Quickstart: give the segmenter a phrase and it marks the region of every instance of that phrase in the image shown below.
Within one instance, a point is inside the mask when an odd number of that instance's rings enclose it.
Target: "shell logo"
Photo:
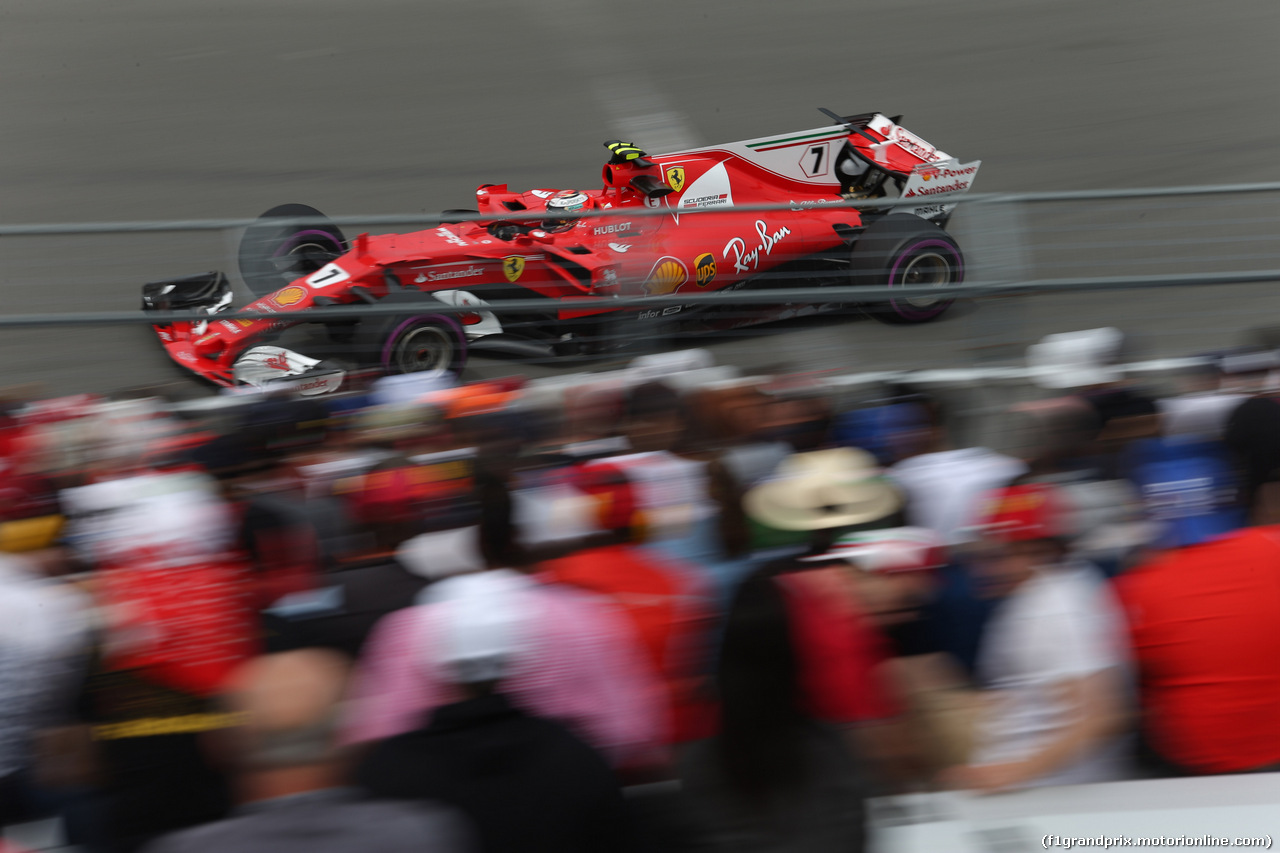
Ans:
[[[659,259],[650,273],[643,286],[644,291],[650,295],[659,295],[672,293],[689,280],[688,271],[684,264],[675,258],[664,257]]]
[[[288,307],[296,304],[302,301],[305,297],[307,292],[304,287],[296,286],[291,286],[283,289],[277,293],[272,297],[272,302],[281,307]]]

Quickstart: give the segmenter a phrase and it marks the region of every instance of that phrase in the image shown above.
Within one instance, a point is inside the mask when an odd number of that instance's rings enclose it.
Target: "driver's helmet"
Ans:
[[[546,200],[546,209],[549,217],[542,222],[542,229],[548,232],[555,232],[567,230],[576,224],[579,217],[571,214],[581,212],[589,206],[589,197],[584,193],[574,190],[563,190]]]

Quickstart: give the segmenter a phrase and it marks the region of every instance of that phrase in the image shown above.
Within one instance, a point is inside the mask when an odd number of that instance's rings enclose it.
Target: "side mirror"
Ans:
[[[644,194],[647,198],[654,199],[666,196],[675,191],[668,184],[650,175],[640,175],[633,178],[630,182],[631,187]]]
[[[187,277],[147,283],[143,287],[142,307],[144,311],[180,311],[205,310],[212,314],[223,311],[231,305],[233,295],[228,281],[222,272],[210,272]]]

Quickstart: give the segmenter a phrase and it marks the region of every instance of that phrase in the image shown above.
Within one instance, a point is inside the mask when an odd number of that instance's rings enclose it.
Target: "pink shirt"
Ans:
[[[628,622],[605,598],[565,587],[536,586],[533,591],[540,608],[526,652],[516,659],[502,689],[512,702],[532,714],[555,719],[569,726],[579,737],[605,754],[617,766],[647,765],[661,758],[661,746],[666,740],[658,683]],[[424,726],[428,711],[460,698],[431,655],[436,627],[431,603],[391,613],[374,627],[356,671],[343,740],[349,743],[378,740]]]

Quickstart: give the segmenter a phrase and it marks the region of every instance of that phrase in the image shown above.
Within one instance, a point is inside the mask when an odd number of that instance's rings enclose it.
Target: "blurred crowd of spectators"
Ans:
[[[331,398],[242,397],[175,403],[150,393],[7,403],[0,434],[0,827],[57,815],[70,843],[89,851],[336,850],[860,850],[865,840],[864,801],[880,794],[953,787],[985,792],[1098,781],[1280,769],[1280,366],[1273,351],[1227,352],[1180,377],[1185,388],[1160,400],[1122,375],[1120,333],[1105,329],[1047,337],[1027,354],[1046,398],[1002,412],[1006,452],[954,443],[954,399],[899,385],[871,389],[852,405],[810,377],[742,377],[691,352],[643,358],[628,370],[562,382],[495,381],[456,386],[417,376],[381,378],[363,392]]]

